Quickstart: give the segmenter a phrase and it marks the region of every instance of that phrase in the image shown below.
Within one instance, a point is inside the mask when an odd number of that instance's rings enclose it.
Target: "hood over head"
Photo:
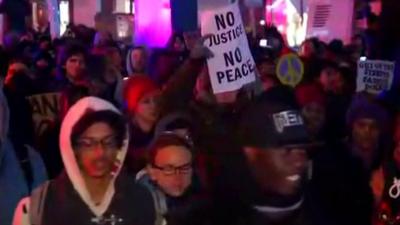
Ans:
[[[114,195],[114,183],[120,172],[126,155],[129,141],[128,139],[129,135],[127,134],[120,150],[117,155],[117,159],[115,163],[116,170],[113,174],[113,177],[111,181],[101,204],[97,205],[92,200],[87,188],[80,169],[77,162],[72,145],[71,139],[72,129],[83,116],[90,111],[93,112],[108,110],[121,114],[111,103],[96,97],[85,97],[77,102],[76,104],[71,107],[64,119],[61,126],[60,139],[60,146],[61,154],[66,172],[74,188],[85,203],[96,216],[101,216],[108,208]]]

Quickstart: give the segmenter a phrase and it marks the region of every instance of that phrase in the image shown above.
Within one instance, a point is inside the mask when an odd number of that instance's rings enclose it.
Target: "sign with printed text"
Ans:
[[[303,119],[302,118],[300,114],[296,111],[286,111],[278,113],[272,115],[274,122],[276,130],[280,133],[282,133],[285,129],[285,128],[304,125]]]
[[[207,60],[208,68],[214,94],[238,90],[244,85],[255,81],[256,67],[252,56],[249,47],[239,8],[237,3],[234,4],[230,4],[224,7],[212,10],[203,11],[201,15],[201,26],[203,35],[212,34],[210,38],[205,41],[205,46],[209,48],[215,56]]]
[[[34,124],[35,138],[38,138],[55,126],[58,119],[60,113],[61,105],[60,101],[61,95],[60,93],[46,93],[44,94],[40,94],[27,97],[28,102],[29,101],[32,112],[32,119]]]
[[[304,71],[304,66],[300,58],[295,54],[290,53],[292,54],[288,54],[281,57],[277,65],[276,72],[277,76],[281,83],[293,87],[297,86],[301,81],[303,79]]]
[[[365,91],[372,94],[379,94],[381,91],[388,90],[391,88],[393,81],[395,65],[393,62],[377,60],[368,60],[364,61],[358,61],[357,84],[357,92]]]

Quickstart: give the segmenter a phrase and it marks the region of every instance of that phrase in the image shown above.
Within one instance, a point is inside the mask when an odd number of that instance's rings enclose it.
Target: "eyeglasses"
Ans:
[[[93,138],[88,138],[84,137],[77,140],[74,145],[77,149],[85,151],[93,150],[94,149],[98,146],[101,145],[101,147],[105,150],[109,151],[114,150],[118,150],[120,144],[119,144],[117,139],[116,136],[113,135],[100,140],[97,140]]]
[[[188,174],[192,172],[192,163],[188,163],[181,166],[177,166],[177,167],[170,165],[163,167],[158,166],[154,164],[153,163],[152,167],[161,171],[164,175],[169,176],[180,174],[184,174],[184,175]]]

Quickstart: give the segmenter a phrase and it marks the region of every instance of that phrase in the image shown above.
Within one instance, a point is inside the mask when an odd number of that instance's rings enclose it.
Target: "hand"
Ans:
[[[204,45],[205,40],[206,40],[212,36],[211,33],[200,38],[196,43],[190,53],[190,57],[191,59],[195,59],[210,58],[214,56],[212,52],[206,47]]]

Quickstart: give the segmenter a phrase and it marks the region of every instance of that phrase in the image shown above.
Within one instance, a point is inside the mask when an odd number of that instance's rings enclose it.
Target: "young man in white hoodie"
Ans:
[[[60,148],[65,170],[58,178],[42,186],[34,192],[31,198],[21,201],[16,211],[14,219],[14,225],[30,224],[35,225],[67,225],[71,224],[88,225],[98,224],[107,225],[149,225],[154,224],[155,220],[154,208],[151,194],[144,188],[135,184],[133,178],[127,176],[121,169],[127,151],[128,141],[127,125],[119,111],[108,102],[94,97],[87,97],[77,102],[68,112],[62,124],[60,138]]]

